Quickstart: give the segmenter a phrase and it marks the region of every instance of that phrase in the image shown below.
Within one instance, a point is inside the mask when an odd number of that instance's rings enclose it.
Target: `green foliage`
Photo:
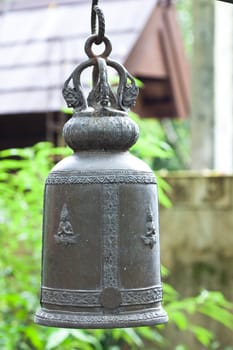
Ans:
[[[171,349],[173,345],[163,334],[163,327],[141,327],[133,329],[93,330],[72,330],[41,327],[33,323],[33,316],[39,302],[40,267],[41,251],[41,227],[43,192],[45,178],[53,165],[54,161],[69,154],[70,150],[66,148],[54,148],[50,143],[39,143],[33,147],[21,149],[13,149],[0,151],[0,235],[1,253],[0,264],[0,307],[1,311],[0,322],[0,349],[7,350],[53,350],[100,350],[141,349],[145,347],[152,350],[156,346],[162,349]],[[170,323],[183,332],[192,332],[198,341],[209,350],[214,343],[214,335],[208,330],[192,322],[192,316],[197,313],[204,314],[231,329],[233,328],[232,304],[227,301],[220,292],[210,292],[204,291],[196,297],[183,299],[171,285],[164,283],[164,304],[170,319]],[[157,153],[164,157],[172,155],[172,150],[164,144],[162,131],[156,123],[148,122],[147,127],[152,130],[155,126],[157,130],[156,138],[160,139],[159,143],[152,134],[148,136],[145,124],[139,121],[143,141],[141,150],[135,146],[133,152],[150,162]],[[187,350],[186,344],[176,346],[176,350]],[[165,279],[168,272],[164,267],[162,271]],[[151,148],[146,155],[146,147]]]
[[[210,319],[214,319],[232,331],[233,331],[233,316],[232,312],[233,308],[233,304],[226,300],[222,293],[218,291],[210,291],[204,290],[200,292],[200,294],[194,297],[185,298],[181,299],[180,295],[168,284],[164,283],[164,299],[166,311],[168,312],[170,322],[175,324],[180,331],[187,331],[192,333],[199,342],[208,349],[212,349],[212,345],[215,339],[215,335],[209,330],[193,322],[193,315],[198,314],[207,315]]]
[[[44,344],[46,340],[46,332],[38,334],[37,330],[33,324],[33,314],[38,304],[38,278],[40,274],[41,240],[41,222],[44,180],[52,166],[53,162],[53,157],[58,154],[63,155],[67,154],[67,149],[53,149],[50,144],[40,143],[32,148],[4,150],[0,152],[0,231],[0,245],[5,249],[1,249],[0,270],[1,275],[0,282],[0,307],[2,319],[0,317],[0,348],[8,350],[16,348],[16,343],[19,349],[44,349]]]
[[[142,119],[136,114],[130,111],[130,117],[136,122],[139,127],[140,132],[140,136],[137,142],[131,149],[132,154],[142,159],[153,169],[155,168],[154,165],[156,159],[165,160],[167,161],[174,157],[174,152],[170,145],[166,141],[166,136],[164,131],[159,121],[155,119]],[[158,189],[160,204],[168,208],[171,206],[171,202],[165,193],[170,191],[170,186],[160,177],[156,174],[158,185]],[[156,168],[159,169],[159,167]]]
[[[149,165],[153,168],[154,160],[156,158],[164,159],[168,159],[174,156],[174,151],[165,140],[166,136],[162,127],[159,121],[155,119],[142,119],[137,115],[131,111],[130,116],[136,123],[139,127],[140,131],[140,136],[138,140],[131,149],[131,152],[138,157],[142,159]]]
[[[161,121],[161,126],[164,132],[164,139],[167,144],[171,147],[173,151],[173,155],[169,159],[165,159],[157,157],[154,161],[154,169],[165,169],[173,171],[183,169],[189,169],[191,160],[191,149],[190,126],[190,119],[181,120],[177,120],[165,119]]]

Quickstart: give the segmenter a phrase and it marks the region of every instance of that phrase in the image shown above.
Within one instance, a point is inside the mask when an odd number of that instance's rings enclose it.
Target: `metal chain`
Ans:
[[[104,15],[102,11],[98,6],[98,0],[92,0],[91,19],[91,33],[93,34],[97,34],[97,38],[96,37],[95,44],[97,44],[98,45],[102,43],[104,39],[105,35],[105,20]],[[98,17],[98,33],[97,33],[96,26],[96,17]]]
[[[94,7],[98,5],[98,0],[92,0],[91,15],[91,33],[94,34],[96,33],[96,13],[94,9]]]

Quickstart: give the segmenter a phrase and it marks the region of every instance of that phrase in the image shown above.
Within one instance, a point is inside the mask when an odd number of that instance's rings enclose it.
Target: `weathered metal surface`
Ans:
[[[160,269],[158,206],[156,179],[151,170],[144,162],[129,154],[128,150],[138,139],[138,126],[127,116],[127,111],[135,102],[137,90],[134,80],[124,67],[108,58],[111,48],[109,40],[103,36],[104,50],[98,57],[93,54],[92,47],[98,36],[94,35],[87,39],[85,49],[89,59],[76,68],[65,83],[63,93],[68,105],[74,107],[74,115],[64,126],[64,137],[68,145],[74,150],[74,154],[58,163],[48,176],[45,189],[41,299],[41,310],[36,313],[35,322],[48,326],[79,328],[106,328],[150,325],[167,322],[167,316],[161,306],[162,292]],[[88,67],[93,67],[93,86],[88,96],[84,95],[80,81],[81,72]],[[115,69],[119,77],[119,82],[116,92],[109,84],[107,71],[108,66]]]

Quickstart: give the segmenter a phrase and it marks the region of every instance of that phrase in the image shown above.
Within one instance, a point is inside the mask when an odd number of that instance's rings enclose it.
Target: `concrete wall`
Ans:
[[[169,209],[161,208],[160,213],[161,251],[161,259],[163,264],[170,269],[171,273],[169,280],[176,289],[184,296],[189,296],[197,294],[201,289],[218,290],[222,291],[227,298],[233,301],[233,176],[225,176],[217,174],[194,174],[187,172],[169,173],[163,176],[172,187],[172,191],[170,197],[173,203],[173,207]],[[225,345],[233,345],[233,333],[222,328],[218,325],[205,320],[200,320],[209,327],[211,327],[223,341]],[[190,349],[201,349],[200,345],[198,346],[189,338]],[[175,340],[183,335],[173,330]]]

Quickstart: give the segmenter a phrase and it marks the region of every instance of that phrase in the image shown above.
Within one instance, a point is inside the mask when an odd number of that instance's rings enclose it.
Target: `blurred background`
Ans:
[[[233,137],[233,4],[212,0],[102,0],[99,4],[105,15],[106,23],[106,33],[113,45],[111,57],[123,63],[136,78],[140,91],[136,106],[130,115],[140,126],[140,139],[131,151],[150,165],[158,177],[160,198],[161,255],[164,286],[164,305],[169,315],[169,325],[150,328],[125,329],[88,331],[45,328],[33,324],[33,315],[39,304],[41,243],[41,228],[44,181],[54,162],[69,154],[62,137],[62,128],[73,112],[65,106],[61,92],[63,84],[75,67],[85,59],[84,44],[91,31],[90,26],[91,0],[0,0],[0,232],[1,251],[0,256],[0,348],[5,350],[52,349],[74,350],[105,349],[111,350],[146,349],[190,350],[212,349],[233,350]],[[90,76],[84,76],[82,83],[86,90],[90,84]]]

